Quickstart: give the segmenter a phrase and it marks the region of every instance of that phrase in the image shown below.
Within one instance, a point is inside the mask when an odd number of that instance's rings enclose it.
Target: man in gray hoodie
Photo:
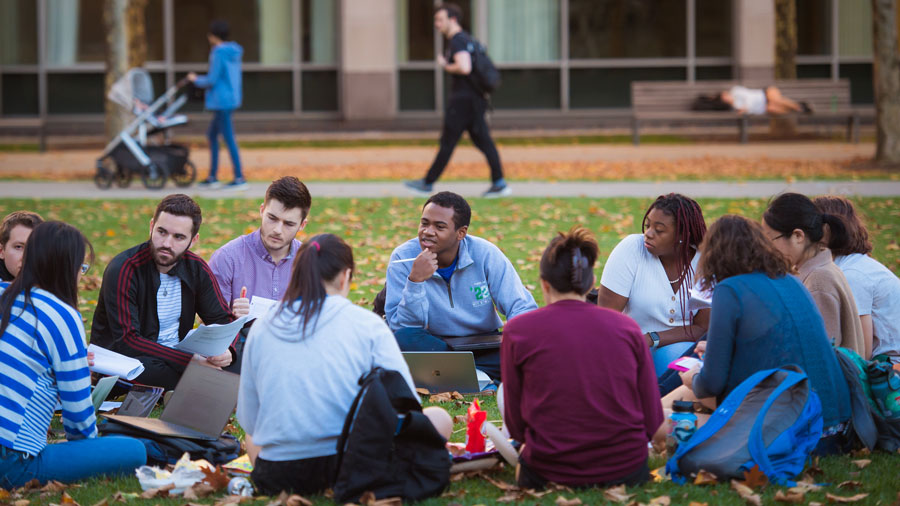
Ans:
[[[512,264],[498,247],[483,239],[467,234],[472,212],[464,198],[452,192],[441,192],[429,197],[424,206],[417,236],[393,250],[387,272],[385,313],[388,322],[402,351],[450,351],[442,337],[468,336],[496,332],[503,324],[497,312],[504,314],[508,320],[537,307],[534,298],[524,286]],[[474,352],[476,365],[495,380],[500,380],[500,365],[499,350],[482,350]]]

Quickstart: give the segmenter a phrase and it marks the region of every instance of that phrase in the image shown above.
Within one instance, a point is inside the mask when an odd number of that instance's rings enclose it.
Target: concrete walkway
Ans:
[[[724,182],[512,182],[513,196],[528,197],[654,197],[664,193],[677,192],[695,197],[732,198],[766,198],[788,190],[809,195],[834,194],[868,196],[900,196],[900,181],[801,181],[790,183],[782,181]],[[0,198],[132,199],[143,198],[158,199],[167,194],[181,192],[205,198],[263,198],[268,183],[250,183],[247,191],[199,190],[194,187],[179,189],[170,184],[158,191],[144,189],[137,180],[129,189],[114,188],[99,191],[92,182],[29,182],[1,181],[0,186]],[[414,197],[400,182],[312,182],[307,185],[313,197]],[[447,182],[435,185],[435,189],[453,191],[467,197],[477,197],[488,187],[486,182]]]

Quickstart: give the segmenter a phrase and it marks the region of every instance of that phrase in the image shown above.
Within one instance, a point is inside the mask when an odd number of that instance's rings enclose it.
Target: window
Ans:
[[[335,42],[337,33],[335,21],[336,17],[335,7],[337,3],[332,0],[303,0],[302,7],[302,29],[301,33],[303,53],[302,62],[321,64],[332,64],[336,62],[336,46]]]
[[[293,109],[292,88],[292,72],[244,72],[242,78],[243,98],[242,111],[278,111],[289,110]]]
[[[105,28],[103,14],[103,0],[46,0],[47,9],[46,20],[47,38],[46,53],[48,65],[70,65],[82,62],[103,62],[105,58]]]
[[[831,54],[831,2],[820,0],[796,0],[797,34],[798,43],[797,50],[797,55],[826,55]]]
[[[838,0],[839,20],[838,46],[839,50],[838,54],[842,57],[871,57],[873,49],[872,34],[872,17],[871,2],[861,2],[853,0]],[[900,20],[897,25],[900,26]]]
[[[664,57],[686,57],[686,16],[685,1],[663,0],[569,0],[570,58],[577,59]]]
[[[717,0],[696,0],[695,7],[695,32],[696,55],[700,57],[726,57],[731,56],[732,36],[731,1]]]
[[[338,111],[337,80],[337,71],[304,71],[302,74],[302,109],[305,111]]]
[[[2,97],[0,97],[0,101],[2,101],[2,111],[4,116],[31,116],[38,115],[39,111],[38,98],[38,79],[36,74],[13,74],[3,73],[0,82],[0,88],[2,88]]]
[[[403,111],[410,110],[434,110],[436,102],[434,84],[434,71],[430,70],[401,70],[399,74],[399,109]]]
[[[495,62],[514,62],[519,63],[556,61],[560,58],[559,43],[559,2],[555,0],[493,0],[488,3],[488,51]]]
[[[647,68],[625,68],[571,69],[570,74],[570,107],[575,108],[625,108],[631,106],[631,99],[630,82],[635,81],[660,80],[686,80],[686,71],[684,67],[649,67]]]
[[[36,2],[32,0],[0,0],[0,64],[6,65],[25,64],[37,64],[37,25]]]
[[[397,0],[398,56],[398,62],[419,61],[429,61],[434,59],[434,37],[433,18],[434,2],[430,0]]]
[[[206,36],[210,22],[216,19],[222,19],[230,23],[230,38],[244,48],[243,61],[248,62],[269,64],[290,63],[292,59],[291,14],[291,0],[226,1],[208,0],[177,0],[174,33],[175,60],[180,63],[201,62],[208,62],[210,48]]]
[[[559,69],[503,69],[502,74],[503,84],[492,96],[492,104],[497,109],[558,109],[560,105],[560,88]]]
[[[48,114],[86,114],[103,113],[105,100],[104,93],[104,74],[48,74],[47,79],[47,86]]]

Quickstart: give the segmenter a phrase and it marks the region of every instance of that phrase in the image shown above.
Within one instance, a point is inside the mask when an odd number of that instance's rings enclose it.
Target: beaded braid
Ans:
[[[693,316],[687,311],[689,306],[689,297],[685,296],[693,281],[694,271],[691,265],[691,261],[706,232],[706,224],[699,205],[695,200],[680,194],[670,193],[658,197],[648,209],[643,218],[642,232],[646,230],[647,217],[653,209],[661,210],[674,217],[676,229],[676,237],[678,241],[675,246],[679,272],[678,281],[680,285],[679,291],[680,307],[683,314],[688,314],[688,320],[692,323]],[[691,332],[689,325],[687,332]]]

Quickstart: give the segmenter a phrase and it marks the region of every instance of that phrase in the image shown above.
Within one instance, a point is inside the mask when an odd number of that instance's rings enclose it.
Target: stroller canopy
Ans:
[[[150,75],[144,68],[135,68],[130,70],[112,85],[108,94],[108,98],[112,101],[130,111],[131,111],[135,104],[135,99],[145,105],[149,105],[154,101],[153,85]]]

